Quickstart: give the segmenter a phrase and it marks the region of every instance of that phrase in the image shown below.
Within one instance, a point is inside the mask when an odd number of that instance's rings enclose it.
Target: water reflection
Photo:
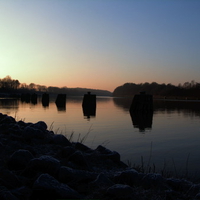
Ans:
[[[132,101],[132,103],[129,110],[132,120],[134,127],[135,128],[139,128],[140,133],[141,132],[145,132],[145,129],[151,129],[152,125],[153,115],[153,96],[151,95],[146,94],[145,92],[141,92],[140,94],[135,95]]]
[[[31,103],[34,105],[38,104],[37,103],[37,97],[38,99],[37,93],[36,95],[35,93],[31,95]]]
[[[30,93],[24,93],[22,94],[21,95],[21,102],[30,103],[31,99],[31,97]]]
[[[96,115],[96,107],[82,107],[83,112],[83,116],[87,119],[89,120],[90,118],[94,118]]]
[[[62,105],[56,104],[57,110],[59,112],[66,112],[66,104]]]
[[[57,107],[57,110],[60,112],[66,112],[66,94],[58,94],[55,102]]]
[[[13,109],[15,110],[19,108],[19,100],[15,99],[0,99],[0,108]]]
[[[161,111],[170,112],[175,112],[173,111],[181,112],[185,114],[187,114],[189,113],[196,116],[200,116],[200,101],[196,101],[182,100],[153,100],[154,114],[155,114],[158,112],[163,112]],[[124,111],[128,111],[130,107],[132,102],[132,98],[113,98],[113,101],[116,107],[123,109]]]
[[[153,116],[153,112],[142,113],[140,112],[130,112],[130,114],[134,128],[138,128],[140,132],[145,132],[146,129],[150,129],[152,128]]]
[[[115,97],[117,98],[113,98],[113,101],[116,106],[123,109],[123,110],[128,111],[130,108],[132,102],[132,98],[127,98]]]
[[[44,108],[49,107],[49,94],[45,93],[42,95],[42,105]]]
[[[133,99],[131,98],[113,98],[113,101],[115,105],[119,108],[122,108],[124,111],[128,111],[130,115],[132,121],[133,127],[139,129],[139,131],[143,133],[147,130],[152,129],[153,117],[153,111],[147,112],[136,112],[130,111],[130,109]]]
[[[200,118],[200,102],[194,102],[184,101],[186,102],[164,100],[158,101],[154,101],[154,111],[153,116],[138,116],[137,114],[130,116],[129,109],[133,98],[119,98],[97,97],[96,119],[88,121],[83,118],[82,101],[83,97],[67,97],[66,105],[67,107],[67,111],[63,113],[58,112],[54,98],[53,100],[51,95],[48,109],[43,109],[40,98],[38,98],[38,103],[35,107],[30,104],[23,103],[19,100],[0,100],[0,108],[2,113],[17,116],[18,119],[25,119],[26,122],[33,122],[35,123],[40,120],[45,121],[49,128],[54,121],[54,130],[60,129],[69,136],[73,130],[75,134],[74,140],[79,137],[80,132],[84,136],[88,131],[89,127],[92,125],[93,129],[87,139],[85,144],[92,148],[96,148],[99,144],[103,144],[108,140],[107,147],[119,152],[123,161],[129,160],[133,163],[137,164],[141,163],[141,155],[144,159],[144,163],[149,161],[150,144],[151,140],[153,145],[152,152],[152,158],[151,163],[155,163],[157,169],[163,169],[163,163],[167,163],[167,168],[170,172],[174,170],[174,165],[169,162],[173,159],[178,170],[185,165],[188,153],[190,153],[188,168],[188,172],[199,172],[200,160],[199,158],[200,150],[199,146],[200,136],[199,122]],[[136,132],[148,129],[152,127],[151,134],[133,134],[133,131]],[[18,109],[16,114],[15,109]]]
[[[183,115],[196,116],[200,116],[200,101],[191,101],[183,100],[185,101],[167,100],[154,100],[153,102],[154,112],[146,113],[130,113],[131,118],[134,128],[139,128],[139,132],[143,132],[147,129],[152,129],[153,121],[153,115],[155,115],[158,113],[162,112],[173,113],[171,112],[183,113]],[[113,98],[113,103],[114,101],[115,106],[124,110],[125,111],[129,111],[132,102],[132,98]]]
[[[168,113],[173,112],[175,111],[179,113],[183,113],[184,115],[188,115],[188,114],[192,116],[200,116],[200,101],[190,101],[184,100],[180,101],[172,100],[154,100],[154,109],[155,113],[160,112],[166,112]]]

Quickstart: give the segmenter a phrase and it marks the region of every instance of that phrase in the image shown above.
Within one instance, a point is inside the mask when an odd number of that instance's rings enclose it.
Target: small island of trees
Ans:
[[[180,84],[177,86],[170,84],[163,84],[165,83],[159,84],[155,82],[149,83],[148,82],[144,83],[137,84],[133,83],[126,83],[123,85],[116,88],[113,93],[113,96],[118,97],[132,96],[139,93],[143,91],[145,91],[149,94],[153,95],[156,98],[172,98],[187,99],[185,98],[192,99],[200,99],[200,83],[196,82],[194,80],[190,82],[185,82],[184,84]]]
[[[48,87],[43,85],[39,85],[34,83],[31,83],[27,85],[26,83],[20,83],[20,81],[18,80],[13,79],[9,76],[5,76],[7,77],[0,79],[0,96],[3,97],[7,96],[14,97],[20,96],[21,94],[26,93],[33,93],[40,94],[44,93],[55,94],[64,93],[70,96],[82,96],[89,91],[92,93],[93,93],[100,96],[110,96],[113,94],[112,93],[106,90],[91,89],[85,88],[72,88],[64,87],[58,88],[60,87],[50,86]]]

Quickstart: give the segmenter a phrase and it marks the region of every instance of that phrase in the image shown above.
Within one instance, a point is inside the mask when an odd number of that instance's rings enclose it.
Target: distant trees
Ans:
[[[97,95],[105,95],[110,96],[113,94],[110,92],[105,90],[101,90],[82,88],[74,88],[60,87],[62,88],[51,86],[47,87],[47,86],[35,84],[36,83],[31,83],[28,85],[25,83],[21,83],[17,80],[12,79],[10,76],[6,76],[5,78],[1,79],[0,80],[0,93],[16,94],[29,93],[38,93],[38,94],[46,92],[49,93],[53,94],[64,93],[68,95],[77,95],[77,96],[81,95],[81,96],[88,92],[88,90],[91,92],[96,94]]]
[[[141,92],[141,91],[145,91],[149,94],[151,94],[155,96],[170,96],[179,97],[177,96],[184,97],[189,97],[200,98],[200,83],[196,82],[193,80],[190,82],[186,82],[182,85],[180,84],[177,86],[170,84],[163,84],[165,83],[159,84],[155,82],[149,83],[142,83],[138,84],[132,83],[126,83],[123,85],[116,88],[113,93],[113,96],[132,96]]]
[[[1,90],[7,92],[5,91],[10,91],[18,89],[20,85],[20,82],[17,80],[10,79],[12,78],[9,76],[4,77],[6,78],[0,79],[0,88]]]

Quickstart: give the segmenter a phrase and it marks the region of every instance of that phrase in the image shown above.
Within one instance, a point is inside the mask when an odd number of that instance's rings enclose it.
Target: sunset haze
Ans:
[[[13,79],[17,79],[22,83],[34,83],[48,86],[69,87],[78,87],[100,89],[108,90],[112,92],[116,87],[127,82],[142,83],[146,82],[171,83],[177,85],[184,82],[194,80],[200,83],[200,1],[196,0],[165,0],[161,1],[157,0],[76,0],[34,0],[30,1],[20,0],[4,0],[0,2],[0,30],[1,34],[0,41],[0,78],[10,75]]]

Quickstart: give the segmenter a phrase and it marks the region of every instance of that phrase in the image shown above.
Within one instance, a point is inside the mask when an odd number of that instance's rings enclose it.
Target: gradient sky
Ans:
[[[142,83],[146,82],[169,83],[176,85],[193,80],[200,82],[200,0],[28,0],[0,0],[0,78],[10,75],[13,79],[17,79],[22,83],[32,83],[49,86],[83,87],[113,91],[118,86],[127,82]]]

